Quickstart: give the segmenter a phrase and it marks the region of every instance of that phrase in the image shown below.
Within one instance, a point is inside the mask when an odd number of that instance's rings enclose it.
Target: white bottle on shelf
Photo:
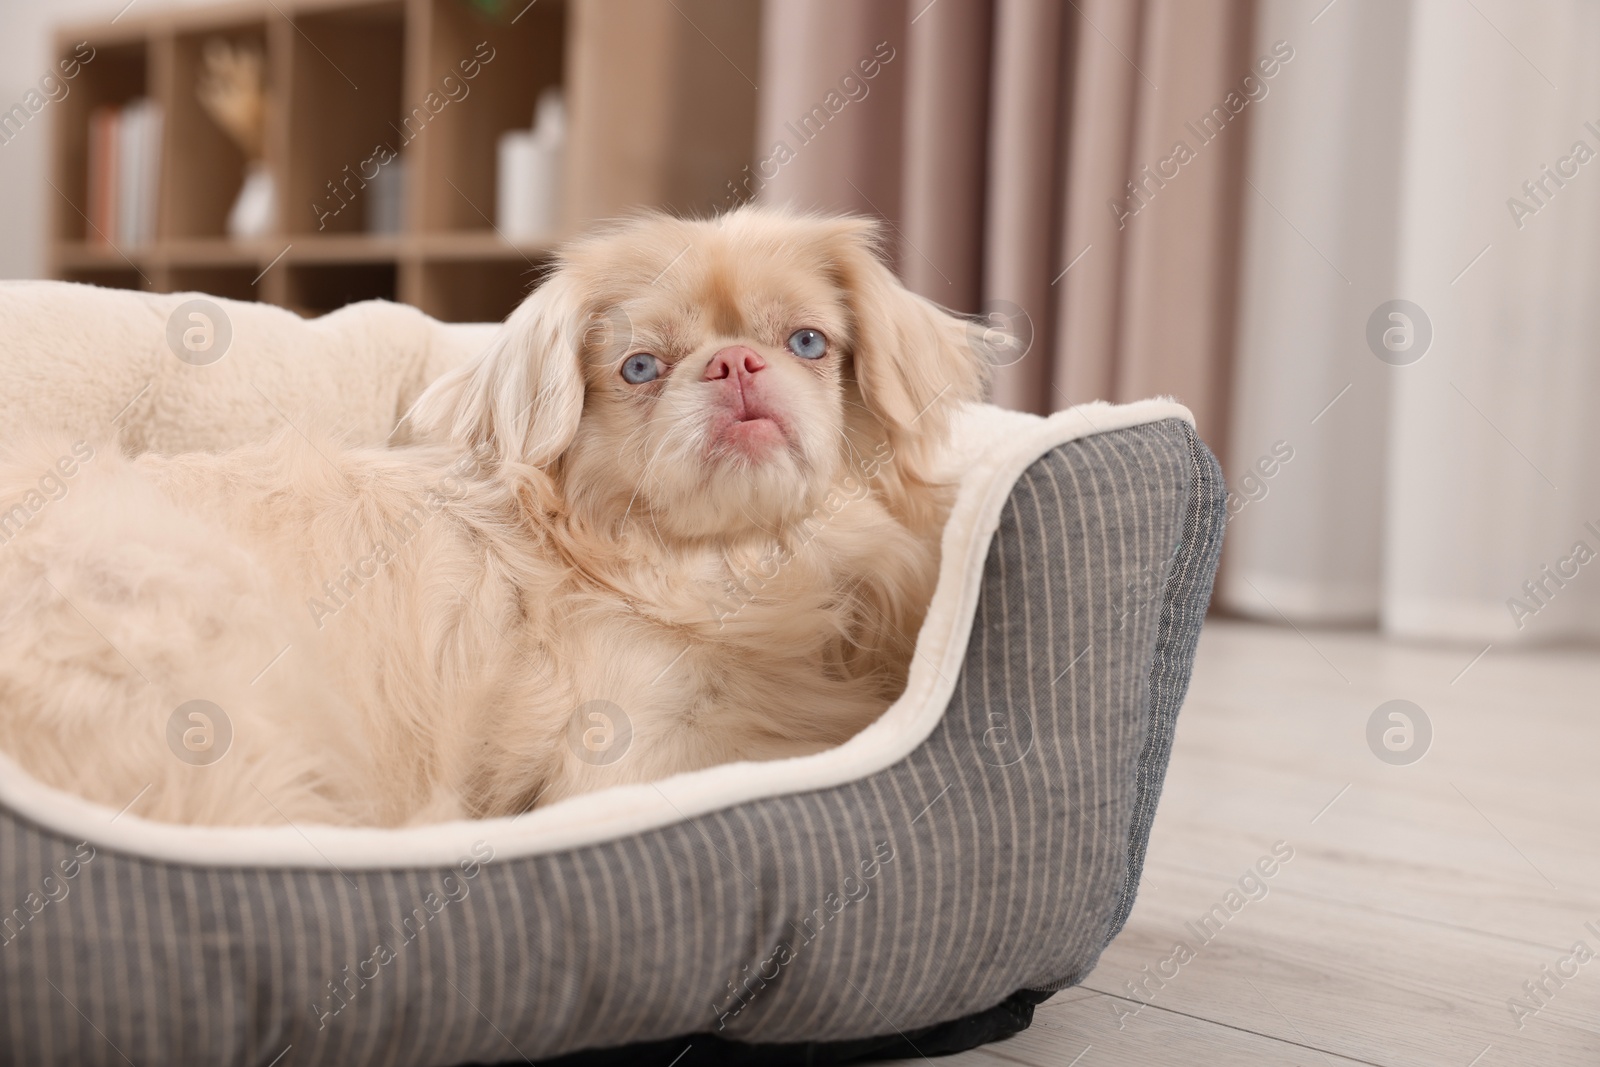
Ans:
[[[539,96],[534,127],[530,130],[511,130],[501,135],[497,147],[496,217],[500,236],[513,242],[537,240],[554,236],[559,227],[566,134],[564,105],[559,88],[548,88]]]
[[[272,231],[276,221],[276,197],[274,177],[264,161],[253,161],[246,164],[243,182],[226,220],[226,229],[229,236],[237,240],[247,240],[261,237]]]

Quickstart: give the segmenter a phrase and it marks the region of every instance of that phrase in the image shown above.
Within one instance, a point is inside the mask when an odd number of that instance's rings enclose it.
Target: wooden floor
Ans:
[[[1371,1064],[1386,1067],[1595,1067],[1600,1064],[1600,655],[1593,651],[1507,652],[1495,646],[1474,663],[1475,649],[1406,645],[1365,634],[1213,622],[1206,627],[1132,919],[1083,986],[1058,994],[1039,1008],[1029,1032],[940,1064],[1050,1067]],[[1434,735],[1425,757],[1409,766],[1384,763],[1368,745],[1367,720],[1379,705],[1396,697],[1412,701],[1428,715]],[[1255,896],[1209,935],[1191,930],[1280,841],[1294,856],[1248,890]],[[1529,1000],[1525,982],[1544,985],[1541,1001]],[[1514,997],[1527,1006],[1519,1019],[1509,1006]],[[1177,941],[1193,951],[1173,959]]]

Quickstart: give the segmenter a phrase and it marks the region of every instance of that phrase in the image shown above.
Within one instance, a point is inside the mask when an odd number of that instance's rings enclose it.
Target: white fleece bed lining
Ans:
[[[194,827],[155,822],[99,805],[40,783],[0,752],[0,805],[57,833],[112,850],[190,865],[355,869],[411,868],[453,865],[482,841],[492,845],[497,860],[564,851],[639,833],[753,800],[827,788],[880,772],[908,755],[931,734],[949,704],[964,659],[990,543],[1007,498],[1025,469],[1056,446],[1085,436],[1176,418],[1193,423],[1192,413],[1172,400],[1154,399],[1123,405],[1096,403],[1072,408],[1044,419],[987,407],[970,408],[958,433],[971,449],[952,448],[952,455],[976,455],[964,473],[943,539],[939,582],[917,642],[905,692],[877,721],[841,747],[789,760],[725,764],[647,784],[621,786],[577,796],[519,816],[399,829],[353,828],[302,824],[277,827]],[[226,758],[203,772],[227,769]]]

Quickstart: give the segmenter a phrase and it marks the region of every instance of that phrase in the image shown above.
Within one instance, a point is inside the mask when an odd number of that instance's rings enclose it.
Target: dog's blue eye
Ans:
[[[643,384],[654,380],[660,376],[662,369],[660,361],[654,355],[647,353],[635,353],[627,358],[621,368],[622,377],[630,384]]]
[[[825,355],[827,348],[826,338],[816,329],[804,328],[794,332],[788,339],[787,345],[793,353],[803,359],[812,360],[818,359]]]

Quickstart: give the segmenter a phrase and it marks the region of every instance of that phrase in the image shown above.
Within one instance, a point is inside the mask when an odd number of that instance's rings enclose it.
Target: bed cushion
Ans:
[[[289,427],[333,435],[352,444],[380,445],[394,439],[398,419],[432,380],[484,348],[498,331],[498,324],[443,324],[411,306],[378,300],[363,301],[308,320],[286,308],[192,293],[152,293],[49,280],[0,280],[0,425],[8,437],[27,432],[70,435],[97,441],[113,439],[127,452],[224,449],[264,439]],[[189,331],[199,350],[189,351],[182,340]]]
[[[48,789],[0,758],[0,1060],[28,1064],[442,1064],[536,1060],[582,1052],[589,1062],[639,1062],[647,1050],[679,1047],[690,1062],[816,1062],[956,1049],[1020,1029],[1039,998],[1083,979],[1128,916],[1217,559],[1223,519],[1221,478],[1184,409],[1167,401],[1079,407],[1046,420],[975,408],[962,426],[960,495],[945,536],[940,580],[904,694],[879,721],[841,748],[801,759],[721,767],[571,799],[516,818],[383,831],[300,826],[227,830],[159,825]]]

